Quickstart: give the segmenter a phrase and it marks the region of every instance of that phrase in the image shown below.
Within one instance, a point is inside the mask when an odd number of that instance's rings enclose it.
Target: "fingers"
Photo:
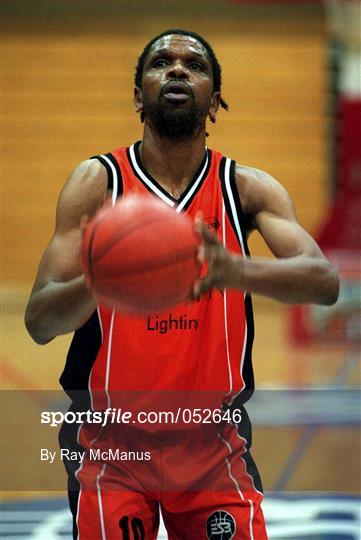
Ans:
[[[204,244],[203,243],[198,246],[197,257],[197,259],[200,265],[201,267],[206,260]]]
[[[206,278],[202,278],[196,281],[193,288],[193,300],[197,300],[209,290],[210,290],[212,286],[212,282],[209,276],[204,277]]]
[[[213,287],[212,269],[215,247],[221,245],[216,235],[217,234],[212,233],[203,221],[203,215],[201,212],[197,212],[194,223],[195,232],[198,234],[202,241],[198,248],[197,258],[200,265],[207,264],[207,276],[196,281],[193,288],[193,299],[198,299],[209,290]]]
[[[219,241],[217,237],[214,233],[210,231],[203,221],[200,216],[197,215],[195,219],[194,225],[196,233],[200,236],[202,240],[204,240],[206,244],[210,244],[215,245],[219,244]]]

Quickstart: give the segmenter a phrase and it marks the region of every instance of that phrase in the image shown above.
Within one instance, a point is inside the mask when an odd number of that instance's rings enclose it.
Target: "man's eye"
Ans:
[[[204,71],[204,66],[198,62],[193,62],[190,64],[190,68],[193,70],[200,71]]]
[[[163,67],[167,65],[167,61],[164,59],[158,59],[153,62],[153,67],[158,68],[159,68]]]

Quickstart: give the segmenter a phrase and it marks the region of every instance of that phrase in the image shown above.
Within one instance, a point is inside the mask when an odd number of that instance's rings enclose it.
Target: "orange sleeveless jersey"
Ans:
[[[246,402],[253,390],[253,374],[251,360],[251,353],[253,338],[253,316],[250,296],[240,291],[230,290],[223,291],[213,290],[198,301],[157,314],[143,317],[129,317],[99,305],[98,316],[101,333],[99,348],[91,363],[88,385],[93,409],[116,406],[111,397],[117,390],[142,391],[138,395],[148,392],[167,391],[199,391],[214,392],[220,405],[222,401],[228,404]],[[227,249],[243,256],[248,255],[244,221],[235,181],[235,162],[212,150],[206,150],[204,159],[192,182],[178,200],[173,199],[142,166],[139,154],[139,142],[127,148],[119,148],[108,154],[96,156],[106,167],[115,202],[118,197],[137,192],[160,198],[164,203],[194,218],[198,211],[202,211],[205,222]],[[65,390],[72,387],[71,379],[65,376],[67,367],[62,377]],[[72,388],[80,388],[75,383]]]

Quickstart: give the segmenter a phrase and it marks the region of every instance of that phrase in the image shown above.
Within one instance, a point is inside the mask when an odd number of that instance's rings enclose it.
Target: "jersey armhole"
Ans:
[[[123,191],[123,186],[121,170],[118,163],[114,157],[111,153],[106,153],[108,154],[96,155],[91,157],[90,159],[96,159],[102,163],[105,167],[107,171],[108,182],[107,183],[107,191],[111,193],[112,197],[113,204],[115,203],[116,199],[122,195]]]
[[[243,254],[248,256],[250,255],[247,242],[247,236],[245,228],[245,217],[240,200],[236,182],[236,172],[235,174],[236,165],[235,161],[225,157],[222,157],[219,169],[219,176],[221,183],[223,199],[225,205],[225,209],[235,234],[239,242]]]
[[[64,369],[59,380],[61,385],[72,401],[76,402],[84,398],[85,394],[89,394],[89,379],[92,368],[97,356],[102,343],[102,324],[99,312],[96,309],[85,324],[75,331],[69,348]]]

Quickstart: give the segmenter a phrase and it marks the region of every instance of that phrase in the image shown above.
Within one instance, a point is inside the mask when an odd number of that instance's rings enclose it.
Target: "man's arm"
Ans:
[[[330,305],[337,301],[339,286],[339,280],[335,270],[325,257],[316,243],[310,236],[297,222],[292,201],[285,189],[273,178],[263,171],[237,166],[236,173],[237,186],[243,210],[246,215],[251,218],[253,228],[258,230],[277,259],[256,258],[246,259],[225,250],[217,239],[205,226],[201,220],[197,220],[196,227],[205,242],[200,250],[200,259],[207,261],[208,276],[195,286],[195,295],[202,294],[211,287],[240,289],[270,297],[285,303],[312,303]]]
[[[42,257],[26,311],[25,318],[26,327],[34,340],[40,344],[45,344],[58,335],[73,331],[85,323],[96,308],[96,304],[89,291],[85,286],[81,266],[80,255],[82,236],[82,231],[87,219],[91,217],[104,201],[107,194],[107,174],[103,165],[98,160],[87,160],[79,165],[70,176],[60,196],[57,207],[55,232]]]

